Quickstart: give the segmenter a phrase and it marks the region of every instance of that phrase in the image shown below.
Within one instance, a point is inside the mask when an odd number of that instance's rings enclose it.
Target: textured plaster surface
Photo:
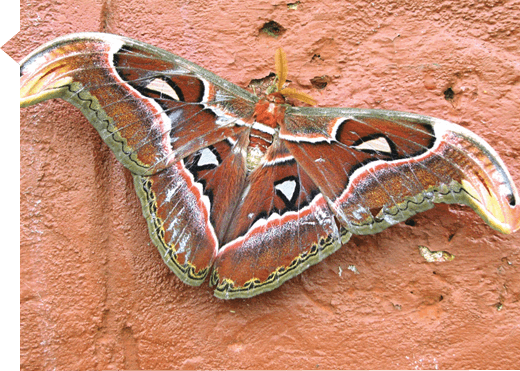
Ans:
[[[91,126],[76,109],[61,101],[51,101],[21,111],[21,367],[25,370],[257,368],[322,369],[349,368],[520,368],[520,234],[504,236],[487,227],[468,207],[441,205],[374,236],[357,236],[336,253],[274,291],[248,300],[220,301],[205,284],[197,289],[183,284],[167,269],[149,238],[129,172],[118,163]],[[311,93],[321,105],[404,110],[447,119],[480,134],[497,150],[520,186],[520,1],[445,1],[419,5],[408,1],[294,1],[291,6],[282,1],[221,1],[56,0],[21,2],[21,32],[3,49],[18,60],[42,43],[69,32],[104,31],[125,35],[160,46],[203,66],[242,87],[273,72],[273,50],[282,45],[289,58],[289,78],[295,87]],[[453,261],[428,263],[419,253],[418,245],[456,255]],[[269,20],[280,25],[278,38],[260,31]],[[329,83],[319,91],[309,81],[318,76]]]

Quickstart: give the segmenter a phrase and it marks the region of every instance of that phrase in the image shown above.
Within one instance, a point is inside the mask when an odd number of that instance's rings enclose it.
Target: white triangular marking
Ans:
[[[350,147],[359,150],[372,150],[380,152],[383,152],[391,154],[392,150],[386,138],[382,137],[366,141],[356,146],[354,146]]]
[[[158,78],[157,78],[153,80],[145,87],[151,90],[155,91],[161,94],[169,97],[177,101],[181,101],[180,100],[177,94],[173,88],[163,80]]]
[[[288,180],[276,185],[274,189],[278,190],[283,193],[287,200],[291,201],[294,195],[295,190],[297,185],[295,180]]]
[[[205,148],[200,151],[200,157],[197,163],[197,166],[202,167],[207,165],[211,165],[218,166],[219,162],[217,157],[209,148]]]

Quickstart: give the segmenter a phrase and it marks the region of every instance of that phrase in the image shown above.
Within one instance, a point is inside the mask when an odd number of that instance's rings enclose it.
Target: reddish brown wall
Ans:
[[[336,368],[520,368],[520,233],[506,237],[490,229],[467,207],[441,205],[414,218],[415,226],[401,224],[377,235],[354,237],[347,246],[273,292],[247,300],[223,301],[214,298],[209,287],[194,288],[184,285],[167,269],[150,240],[128,170],[124,170],[80,113],[60,100],[22,110],[21,128],[21,365],[26,370],[50,369],[279,368],[331,369]],[[273,70],[273,50],[282,45],[289,56],[290,79],[318,99],[320,106],[345,106],[405,110],[443,118],[473,130],[494,145],[520,186],[520,1],[448,1],[422,5],[404,1],[365,1],[301,0],[297,9],[289,9],[284,1],[233,0],[177,1],[55,1],[22,2],[20,34],[3,48],[18,60],[38,45],[66,33],[101,30],[133,37],[162,47],[199,64],[243,87]],[[446,250],[457,256],[452,262],[428,263],[418,254],[418,244],[434,250]],[[276,39],[258,31],[270,19],[285,27],[285,33]],[[323,90],[311,89],[310,78],[327,74],[333,81]],[[456,94],[452,102],[445,100],[443,92],[450,86]],[[347,269],[354,264],[359,274]]]

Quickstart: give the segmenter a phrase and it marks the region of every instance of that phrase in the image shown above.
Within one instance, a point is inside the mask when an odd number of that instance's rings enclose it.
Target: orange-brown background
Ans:
[[[275,291],[248,300],[220,301],[205,284],[198,289],[184,285],[167,269],[149,238],[129,172],[119,164],[81,113],[61,101],[52,101],[21,111],[21,364],[23,369],[82,369],[303,368],[308,369],[369,368],[520,368],[520,234],[505,236],[494,231],[467,207],[442,205],[377,235],[354,237],[344,248]],[[126,35],[161,47],[188,59],[243,87],[273,71],[273,50],[282,45],[289,56],[289,78],[295,87],[311,93],[321,105],[403,110],[444,118],[474,131],[491,143],[509,167],[516,184],[520,186],[520,1],[447,1],[421,5],[407,1],[366,1],[300,0],[292,10],[285,1],[234,0],[172,1],[106,0],[23,1],[20,33],[3,48],[18,60],[42,43],[70,32],[103,31]],[[418,254],[418,245],[448,251],[457,257],[452,262],[428,263]],[[276,21],[285,31],[276,38],[259,31],[267,21]],[[323,91],[312,87],[309,79],[326,75],[330,82]],[[446,101],[443,91],[451,87],[455,97]],[[359,274],[347,269],[354,265]]]

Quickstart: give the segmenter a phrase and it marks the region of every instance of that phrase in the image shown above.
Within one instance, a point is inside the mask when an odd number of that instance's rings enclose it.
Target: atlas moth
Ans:
[[[182,58],[148,44],[111,34],[81,33],[59,38],[35,50],[21,62],[21,108],[52,98],[62,98],[80,109],[123,165],[131,172],[151,238],[168,267],[185,283],[198,286],[208,277],[217,297],[226,299],[250,297],[273,289],[329,255],[348,242],[352,234],[371,234],[379,232],[441,202],[467,204],[491,227],[503,233],[512,233],[520,228],[520,209],[518,193],[505,165],[494,150],[482,139],[467,129],[440,119],[402,112],[365,109],[296,107],[286,103],[289,96],[311,104],[314,100],[305,94],[286,87],[287,64],[284,52],[278,51],[276,57],[277,81],[272,92],[259,97]]]

